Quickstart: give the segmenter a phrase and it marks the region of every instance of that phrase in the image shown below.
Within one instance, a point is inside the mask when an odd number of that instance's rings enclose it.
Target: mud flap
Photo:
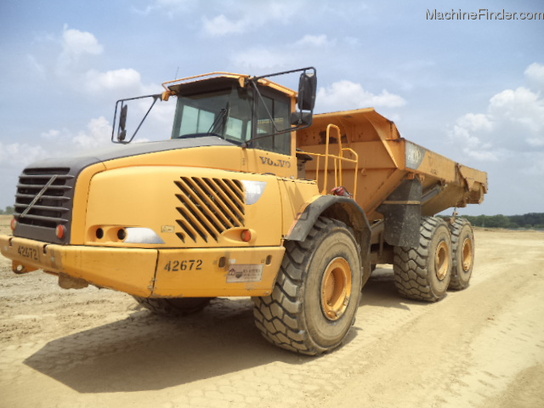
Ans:
[[[384,215],[385,225],[384,234],[384,238],[387,243],[393,246],[410,247],[416,247],[419,243],[419,229],[421,221],[421,208],[422,186],[421,181],[416,178],[409,180],[404,180],[400,186],[379,206],[377,210]]]

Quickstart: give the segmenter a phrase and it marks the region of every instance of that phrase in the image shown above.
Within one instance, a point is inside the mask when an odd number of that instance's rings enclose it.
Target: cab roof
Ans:
[[[205,89],[209,87],[211,89],[222,83],[227,83],[233,81],[237,81],[241,87],[246,87],[249,81],[254,79],[249,75],[224,72],[213,72],[211,73],[203,74],[174,80],[165,82],[161,85],[165,88],[165,94],[172,95],[176,95],[182,93],[191,93],[197,90]],[[297,92],[289,88],[274,82],[266,78],[258,78],[257,81],[260,85],[276,90],[290,97],[297,97]]]

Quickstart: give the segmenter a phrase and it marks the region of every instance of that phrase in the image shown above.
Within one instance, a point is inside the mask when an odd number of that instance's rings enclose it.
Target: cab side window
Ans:
[[[255,147],[274,152],[285,154],[290,154],[291,142],[290,132],[286,132],[277,134],[276,131],[283,131],[290,128],[289,117],[290,110],[289,107],[289,100],[286,98],[273,98],[262,94],[262,99],[259,100],[257,112],[256,140]]]

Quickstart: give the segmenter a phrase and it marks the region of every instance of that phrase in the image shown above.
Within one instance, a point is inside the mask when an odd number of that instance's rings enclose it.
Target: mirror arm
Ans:
[[[126,144],[130,143],[136,135],[152,109],[157,101],[158,99],[162,100],[162,94],[155,94],[153,95],[149,95],[123,99],[117,101],[115,107],[114,120],[112,128],[112,132],[111,141],[115,143],[119,143]],[[126,116],[127,118],[126,109],[129,107],[124,103],[127,101],[149,98],[149,97],[153,97],[153,102],[140,122],[138,126],[134,132],[129,140],[125,140],[126,134]],[[119,123],[117,123],[117,113],[118,109],[120,111],[119,118]],[[115,131],[117,128],[117,138],[115,138]],[[123,110],[125,110],[124,117],[123,116]]]

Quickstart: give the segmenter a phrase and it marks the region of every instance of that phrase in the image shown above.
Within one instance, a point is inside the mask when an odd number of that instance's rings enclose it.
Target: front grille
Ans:
[[[73,182],[74,176],[69,174],[70,168],[26,168],[20,176],[17,188],[15,207],[15,215],[20,225],[34,226],[54,229],[59,224],[68,224],[70,218],[72,195],[73,197]]]
[[[217,241],[221,233],[232,228],[244,226],[244,191],[242,183],[238,180],[212,178],[182,177],[174,182],[180,192],[175,194],[181,205],[176,208],[182,218],[175,220],[183,231],[176,234],[184,244],[189,239],[195,243]]]

